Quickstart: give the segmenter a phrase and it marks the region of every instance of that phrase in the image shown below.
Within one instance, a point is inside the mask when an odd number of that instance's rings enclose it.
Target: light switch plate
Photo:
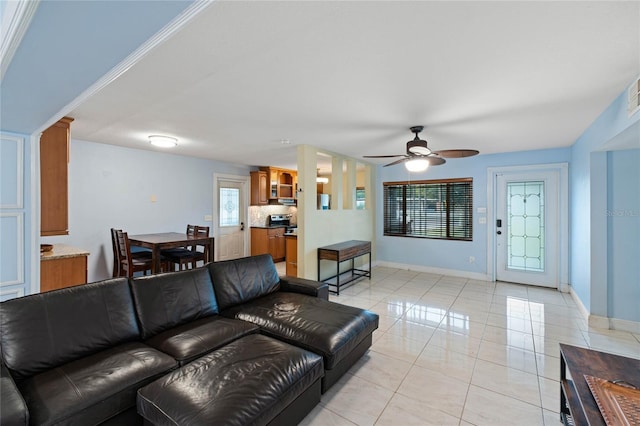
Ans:
[[[213,221],[213,219],[212,215],[205,215],[204,218],[204,220],[209,222]]]
[[[479,224],[486,224],[487,222],[487,221],[486,217],[480,217],[478,220]]]

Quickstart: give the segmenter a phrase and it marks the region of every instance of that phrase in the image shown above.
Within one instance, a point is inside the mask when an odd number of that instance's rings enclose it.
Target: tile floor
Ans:
[[[342,303],[372,310],[380,315],[380,324],[369,352],[335,385],[322,397],[321,402],[303,421],[301,425],[496,425],[509,424],[532,425],[559,425],[559,342],[640,358],[640,336],[625,332],[596,330],[588,327],[570,296],[553,290],[513,284],[489,282],[388,268],[375,267],[371,281],[363,280],[329,299]]]

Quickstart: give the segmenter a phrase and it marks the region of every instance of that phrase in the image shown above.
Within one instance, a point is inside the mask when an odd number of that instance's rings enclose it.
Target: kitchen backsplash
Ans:
[[[274,214],[291,214],[291,225],[297,225],[297,207],[293,206],[277,205],[268,205],[266,206],[250,206],[249,211],[250,219],[249,217],[250,226],[268,226],[268,216]]]

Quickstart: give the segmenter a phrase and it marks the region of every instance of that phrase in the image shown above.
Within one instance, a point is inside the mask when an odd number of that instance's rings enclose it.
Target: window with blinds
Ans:
[[[405,182],[384,182],[384,235],[472,241],[473,183],[472,177],[455,179]]]

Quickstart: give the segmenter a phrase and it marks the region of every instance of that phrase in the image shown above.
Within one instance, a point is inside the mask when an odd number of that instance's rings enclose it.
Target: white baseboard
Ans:
[[[590,314],[588,309],[586,308],[581,300],[575,292],[573,288],[574,287],[569,287],[569,292],[572,298],[576,304],[578,308],[584,319],[585,319],[588,323]]]
[[[592,315],[584,305],[572,288],[570,288],[570,293],[578,308],[586,321],[587,321],[589,326],[598,329],[606,329],[623,331],[640,334],[640,322],[613,318],[604,317],[596,315]]]
[[[633,321],[614,318],[610,318],[593,315],[589,315],[589,326],[596,328],[613,330],[624,331],[637,334],[640,334],[640,322]]]
[[[484,281],[491,281],[490,277],[486,274],[466,271],[454,270],[442,268],[420,266],[420,265],[403,264],[399,263],[382,261],[376,261],[375,266],[387,267],[391,268],[436,274],[453,276]]]

